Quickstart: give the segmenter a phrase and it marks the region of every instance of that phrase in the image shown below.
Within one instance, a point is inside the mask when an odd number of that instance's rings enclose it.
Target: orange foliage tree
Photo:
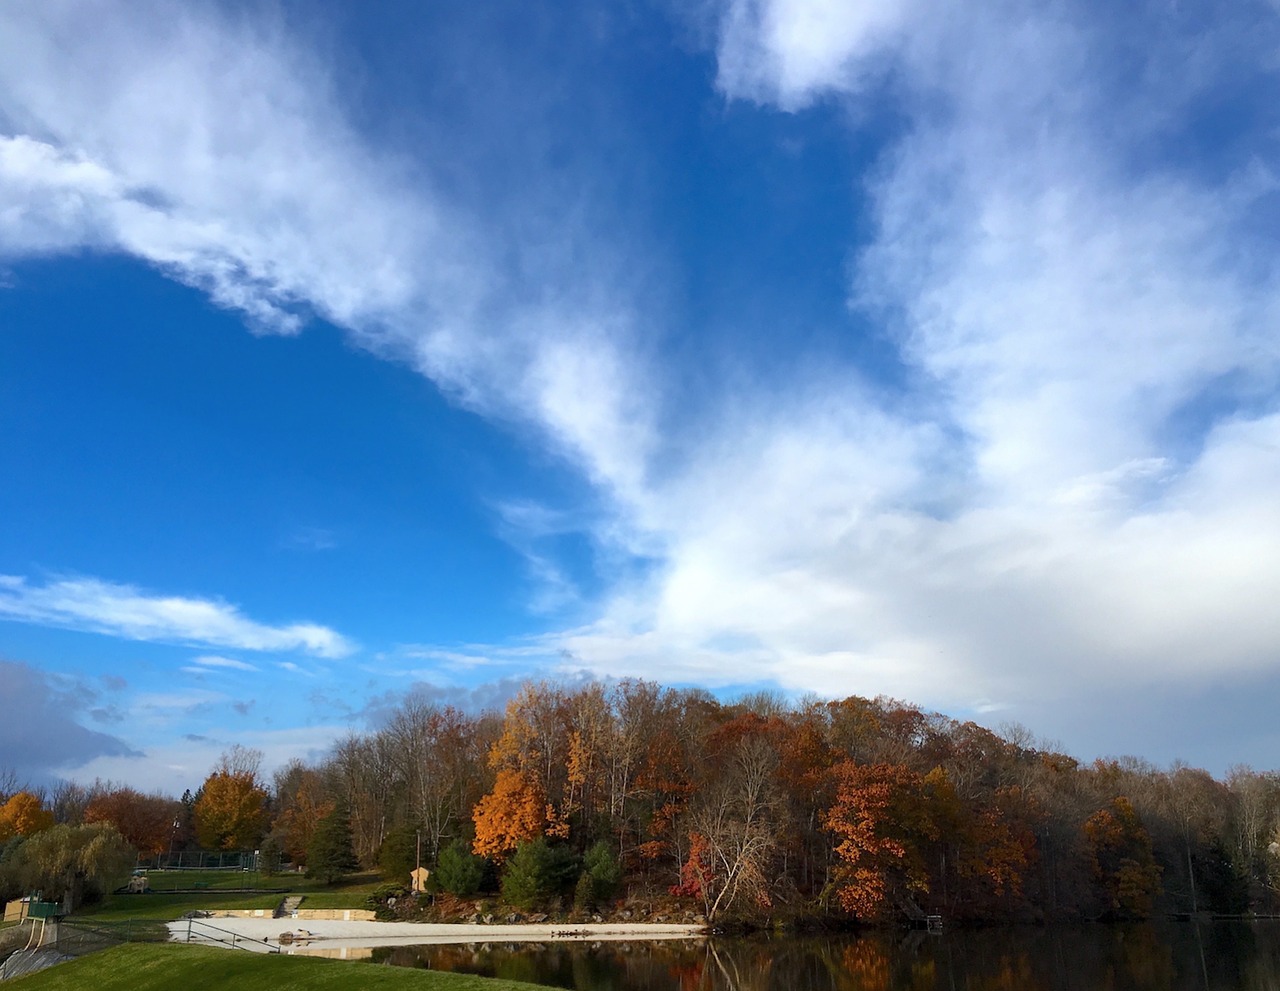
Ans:
[[[970,913],[989,915],[1005,904],[1017,901],[1022,894],[1025,869],[1035,850],[1035,838],[1017,814],[1026,814],[1026,804],[1018,788],[1000,789],[993,796],[978,795],[963,801],[944,768],[936,767],[923,778],[924,791],[939,847],[935,861],[948,909],[963,907]]]
[[[205,781],[194,809],[197,838],[203,847],[230,850],[252,848],[258,843],[268,824],[267,793],[259,782],[257,770],[261,760],[261,753],[237,747],[222,756],[218,765]]]
[[[273,834],[282,850],[295,865],[307,864],[307,853],[320,823],[335,810],[336,803],[327,796],[321,776],[314,770],[300,766],[290,769],[288,784],[291,788],[290,792],[278,797],[283,806],[273,826]]]
[[[1113,800],[1108,808],[1097,810],[1084,824],[1083,829],[1091,855],[1095,877],[1101,882],[1111,912],[1122,917],[1145,918],[1151,914],[1153,900],[1161,889],[1161,868],[1155,863],[1150,836],[1127,797],[1119,796]]]
[[[930,889],[921,845],[936,838],[937,832],[926,801],[922,776],[899,764],[859,765],[847,760],[831,769],[836,782],[834,804],[823,814],[823,826],[840,840],[834,850],[841,862],[836,876],[838,901],[845,910],[862,919],[878,919],[886,915],[895,900],[904,900]]]
[[[44,809],[42,802],[38,797],[27,791],[19,791],[11,796],[0,808],[0,844],[16,836],[29,836],[54,826],[54,818],[51,811]]]
[[[100,822],[112,824],[126,841],[142,853],[152,855],[165,852],[181,820],[182,806],[178,801],[156,795],[148,796],[128,787],[96,794],[89,802],[84,813],[84,822],[88,824]]]
[[[473,812],[475,828],[474,852],[479,855],[503,859],[521,843],[542,836],[547,820],[547,807],[539,782],[518,770],[503,768],[498,771],[494,788],[477,803]]]

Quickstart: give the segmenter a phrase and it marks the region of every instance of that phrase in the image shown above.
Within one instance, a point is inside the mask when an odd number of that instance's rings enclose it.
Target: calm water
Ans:
[[[1280,991],[1280,922],[1256,922],[1001,930],[831,938],[781,938],[695,942],[624,943],[398,947],[373,950],[374,962],[504,977],[583,991],[1185,991]]]

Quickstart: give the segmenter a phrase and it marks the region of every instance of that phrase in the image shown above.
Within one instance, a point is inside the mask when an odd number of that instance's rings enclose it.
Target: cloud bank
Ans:
[[[323,658],[342,658],[354,652],[356,644],[326,626],[309,623],[294,623],[281,626],[266,625],[245,617],[237,608],[226,603],[205,599],[150,594],[133,587],[90,578],[56,579],[38,587],[17,576],[0,576],[0,618],[107,634],[133,640],[174,642],[259,651],[302,651]],[[229,667],[243,664],[221,658],[198,658],[196,664]]]
[[[76,718],[91,714],[89,710],[103,703],[102,693],[88,682],[53,677],[22,663],[0,659],[0,698],[4,699],[5,717],[0,722],[0,770],[13,770],[20,781],[28,780],[34,784],[50,782],[59,768],[77,767],[97,758],[128,758],[140,755],[119,737],[84,728]]]
[[[1208,26],[1195,8],[1143,6],[1126,17],[1071,3],[1032,13],[1013,3],[944,12],[913,3],[840,4],[825,0],[731,0],[720,5],[716,82],[724,98],[797,114],[844,113],[854,142],[869,101],[889,101],[907,124],[860,183],[871,205],[875,231],[848,250],[851,310],[881,328],[907,373],[891,395],[849,363],[781,382],[714,383],[703,413],[684,419],[670,406],[676,358],[643,347],[639,292],[605,266],[521,262],[563,238],[616,258],[609,231],[537,227],[516,233],[514,248],[478,205],[447,196],[432,175],[449,149],[424,148],[411,168],[367,146],[346,118],[332,78],[275,27],[232,22],[202,9],[158,18],[139,6],[45,4],[4,10],[1,35],[0,252],[11,258],[92,247],[139,256],[268,332],[296,333],[311,313],[338,324],[363,346],[416,367],[464,406],[532,431],[590,482],[603,507],[585,524],[602,560],[632,561],[580,625],[521,643],[453,652],[453,659],[515,658],[578,670],[720,684],[772,681],[792,690],[897,694],[941,707],[980,710],[1058,700],[1079,708],[1095,690],[1273,673],[1280,637],[1273,605],[1280,587],[1280,430],[1274,224],[1276,182],[1264,133],[1226,162],[1194,137],[1226,69],[1266,87],[1275,16],[1248,4]],[[301,649],[336,657],[342,638],[320,627],[264,627],[215,602],[155,599],[115,586],[29,588],[21,582],[0,588],[0,611],[15,617],[242,649]]]

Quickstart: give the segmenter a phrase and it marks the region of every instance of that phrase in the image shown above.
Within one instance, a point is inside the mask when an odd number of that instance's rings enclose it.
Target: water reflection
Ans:
[[[582,991],[1096,991],[1272,991],[1280,987],[1280,922],[1220,923],[952,931],[939,935],[916,933],[836,938],[775,937],[766,939],[613,943],[495,944],[382,948],[372,951],[375,962],[495,976]]]

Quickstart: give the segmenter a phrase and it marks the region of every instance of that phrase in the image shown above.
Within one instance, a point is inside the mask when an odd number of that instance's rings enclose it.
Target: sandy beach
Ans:
[[[171,938],[177,941],[190,941],[211,944],[231,940],[231,933],[244,940],[281,948],[286,952],[305,951],[309,948],[335,949],[422,944],[459,944],[501,942],[599,941],[687,939],[702,936],[706,929],[702,925],[625,923],[577,924],[498,924],[486,925],[364,921],[275,919],[267,918],[210,918],[194,920],[190,927],[186,919],[169,923]],[[294,941],[281,945],[278,940],[283,933],[293,933]]]

